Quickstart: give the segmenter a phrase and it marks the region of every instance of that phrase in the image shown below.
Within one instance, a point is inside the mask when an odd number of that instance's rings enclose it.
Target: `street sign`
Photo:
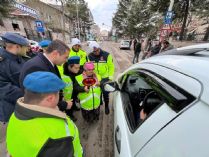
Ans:
[[[36,18],[40,17],[39,16],[39,15],[38,11],[25,5],[24,4],[15,2],[14,7],[15,7],[20,10]]]
[[[37,30],[36,28],[37,32],[44,32],[44,28],[43,21],[37,20],[35,21],[36,25]]]
[[[165,24],[172,24],[172,20],[174,13],[173,11],[167,11],[164,21]]]

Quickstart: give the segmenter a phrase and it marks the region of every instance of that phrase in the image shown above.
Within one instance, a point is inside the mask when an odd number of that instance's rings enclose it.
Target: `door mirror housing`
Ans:
[[[119,90],[118,84],[115,82],[108,82],[104,84],[104,90],[107,92],[116,92],[114,91]]]

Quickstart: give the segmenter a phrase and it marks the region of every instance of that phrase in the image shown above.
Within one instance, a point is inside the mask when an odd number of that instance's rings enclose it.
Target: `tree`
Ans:
[[[0,0],[0,18],[1,20],[4,16],[5,17],[9,16],[9,12],[10,13],[12,9],[12,4],[13,6],[14,2],[13,0]]]
[[[120,32],[121,34],[131,36],[138,37],[144,34],[148,36],[155,34],[156,36],[157,32],[157,28],[160,26],[157,24],[162,22],[161,17],[161,16],[157,11],[153,11],[153,13],[150,9],[150,4],[148,4],[146,0],[135,0],[129,1],[125,0],[121,0],[118,5],[118,9],[113,19],[113,26],[117,28]]]
[[[88,7],[88,4],[83,0],[65,0],[67,1],[66,6],[66,11],[69,16],[76,21],[79,22],[80,25],[79,32],[81,28],[83,33],[85,36],[85,30],[89,28],[92,23],[93,25],[93,21],[91,21],[90,15],[90,11]],[[77,10],[78,12],[79,17],[77,20]],[[78,23],[77,24],[78,26]]]
[[[117,30],[117,32],[120,36],[123,35],[127,35],[128,31],[127,33],[127,26],[128,22],[127,20],[130,9],[130,5],[132,1],[133,0],[120,0],[118,6],[118,8],[114,16],[112,21],[113,25],[113,28],[114,26]]]
[[[203,41],[207,41],[209,37],[209,1],[205,0],[203,1],[195,1],[193,5],[192,12],[194,13],[200,18],[204,19],[206,25],[207,23],[208,27],[206,29],[205,36],[204,34]]]

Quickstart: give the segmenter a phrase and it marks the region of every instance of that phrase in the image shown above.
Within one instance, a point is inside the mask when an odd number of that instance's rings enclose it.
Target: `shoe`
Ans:
[[[105,114],[108,115],[110,111],[109,112],[109,107],[105,105]]]

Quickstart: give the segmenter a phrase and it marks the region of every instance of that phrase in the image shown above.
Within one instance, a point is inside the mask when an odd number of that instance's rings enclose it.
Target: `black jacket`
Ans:
[[[14,55],[8,52],[4,49],[0,49],[0,121],[5,122],[7,122],[9,119],[14,110],[16,102],[17,99],[23,96],[23,93],[21,89],[20,90],[19,79],[20,72],[22,68],[22,67],[25,62],[22,57]]]
[[[84,87],[80,86],[75,78],[77,76],[81,74],[82,74],[83,70],[81,68],[77,74],[73,73],[68,70],[68,63],[66,63],[63,65],[64,73],[65,75],[70,77],[73,83],[73,90],[72,95],[73,103],[75,103],[75,101],[77,98],[77,96],[79,92],[84,92],[84,90],[85,92]]]
[[[22,90],[24,90],[23,83],[23,81],[26,76],[27,75],[33,72],[40,71],[44,71],[51,72],[55,74],[60,78],[61,78],[59,71],[56,65],[53,68],[53,66],[47,58],[41,53],[39,53],[39,54],[25,63],[23,67],[21,72],[19,81],[21,86]],[[58,106],[61,111],[63,111],[65,110],[67,106],[67,102],[63,101],[62,102],[63,95],[61,90],[60,95],[60,100]]]
[[[141,51],[141,43],[138,42],[136,45],[134,53],[136,54],[137,52],[139,54]]]

